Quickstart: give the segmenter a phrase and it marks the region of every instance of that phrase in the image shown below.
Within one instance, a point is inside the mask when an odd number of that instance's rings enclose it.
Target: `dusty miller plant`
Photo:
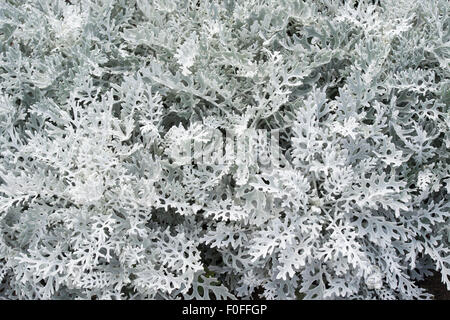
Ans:
[[[425,299],[432,297],[416,283],[436,270],[442,275],[442,281],[450,290],[449,219],[450,167],[449,1],[445,0],[315,1],[285,0],[242,1],[134,0],[5,0],[0,2],[0,293],[2,299]],[[186,139],[206,145],[211,141],[210,128],[238,136],[250,128],[279,133],[280,166],[266,166],[256,162],[179,162],[172,151]]]

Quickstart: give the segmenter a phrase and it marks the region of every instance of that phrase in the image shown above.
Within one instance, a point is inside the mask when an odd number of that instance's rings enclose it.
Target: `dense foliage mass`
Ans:
[[[2,0],[0,6],[0,296],[5,299],[252,299],[424,299],[432,297],[416,283],[437,269],[443,281],[450,289],[449,203],[450,185],[450,84],[449,79],[450,41],[448,0],[312,1],[290,0],[215,1],[161,0]],[[237,138],[253,128],[279,134],[280,165],[266,165],[256,161],[179,161],[173,151],[187,141],[209,146],[213,128]]]

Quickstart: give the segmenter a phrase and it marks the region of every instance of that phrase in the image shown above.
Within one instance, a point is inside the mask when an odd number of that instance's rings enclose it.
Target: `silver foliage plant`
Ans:
[[[2,0],[0,6],[0,297],[6,299],[427,299],[433,297],[417,284],[436,269],[450,290],[449,220],[450,168],[449,0],[313,1],[287,0],[218,1],[126,0]],[[184,139],[208,145],[210,129],[219,129],[239,137],[249,128],[279,133],[280,166],[266,166],[256,162],[206,162],[178,163],[172,152]]]

